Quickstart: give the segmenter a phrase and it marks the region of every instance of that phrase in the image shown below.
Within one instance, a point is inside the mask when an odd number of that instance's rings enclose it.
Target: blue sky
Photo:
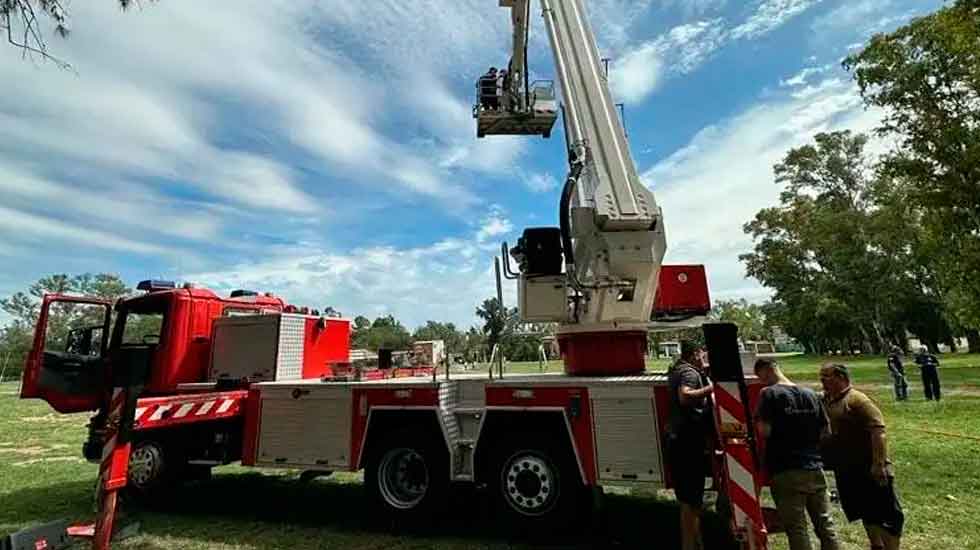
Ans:
[[[0,295],[8,294],[51,272],[116,271],[132,284],[149,276],[191,281],[223,291],[241,287],[278,293],[299,304],[336,307],[349,316],[393,313],[411,327],[434,318],[472,325],[474,306],[494,293],[491,259],[501,240],[514,241],[525,226],[557,224],[558,185],[566,170],[561,132],[550,140],[504,137],[477,140],[470,114],[474,79],[489,66],[506,64],[510,20],[495,0],[219,1],[164,0],[121,14],[113,0],[72,3],[71,38],[49,40],[51,50],[74,65],[74,73],[27,59],[8,46],[0,52]],[[779,197],[770,168],[787,151],[821,130],[874,128],[879,114],[864,109],[839,61],[873,35],[941,6],[938,0],[594,0],[588,2],[603,55],[613,59],[612,91],[626,106],[626,123],[637,166],[665,211],[670,263],[706,263],[714,298],[764,299],[766,291],[745,276],[737,257],[751,247],[740,226]],[[554,78],[539,17],[533,18],[532,71],[538,78]]]

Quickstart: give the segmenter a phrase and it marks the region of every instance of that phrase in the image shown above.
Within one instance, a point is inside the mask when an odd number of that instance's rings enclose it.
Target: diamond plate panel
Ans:
[[[305,317],[300,315],[283,314],[280,316],[279,339],[277,362],[276,381],[292,381],[302,379],[302,374],[304,355],[304,345]]]

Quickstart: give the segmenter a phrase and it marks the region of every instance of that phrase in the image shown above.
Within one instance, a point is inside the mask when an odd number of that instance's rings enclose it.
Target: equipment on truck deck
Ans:
[[[544,21],[554,57],[557,79],[562,93],[564,122],[569,168],[559,207],[559,228],[528,228],[510,254],[518,263],[519,307],[522,319],[531,322],[559,322],[558,336],[569,374],[626,374],[642,372],[647,329],[655,310],[661,265],[666,245],[662,213],[653,195],[638,176],[616,105],[613,101],[583,0],[541,0]],[[534,110],[527,75],[527,41],[531,0],[499,0],[499,6],[510,9],[513,32],[512,57],[499,109],[477,109],[478,134],[549,134],[534,127],[520,132],[520,121]],[[682,285],[672,289],[684,293],[684,306],[697,305],[691,315],[705,315],[709,307],[706,286]],[[597,353],[608,357],[600,364],[593,360]],[[500,132],[496,129],[502,116],[505,123]],[[692,266],[687,271],[704,269]]]
[[[293,380],[330,376],[332,364],[349,363],[348,343],[350,338],[350,322],[343,319],[284,313],[228,317],[216,320],[213,324],[209,382],[255,382],[277,380]]]

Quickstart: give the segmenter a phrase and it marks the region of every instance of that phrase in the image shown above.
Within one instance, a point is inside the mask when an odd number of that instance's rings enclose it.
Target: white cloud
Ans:
[[[690,73],[707,60],[726,40],[722,18],[685,24],[675,27],[653,40],[642,44],[626,52],[611,70],[610,83],[614,92],[625,101],[639,103],[655,91],[665,76]]]
[[[207,240],[216,238],[221,226],[212,208],[205,204],[175,201],[167,198],[142,185],[132,182],[104,182],[94,190],[85,186],[53,180],[40,175],[31,167],[17,165],[0,157],[0,200],[9,207],[18,206],[27,209],[40,207],[57,208],[60,215],[74,217],[86,223],[94,223],[110,230],[134,229],[145,233],[179,237],[194,240]],[[9,238],[30,236],[25,232],[18,232]]]
[[[804,144],[817,132],[844,129],[867,131],[877,125],[881,117],[874,111],[865,111],[852,83],[829,79],[814,86],[813,92],[803,98],[787,95],[761,103],[726,121],[703,129],[687,146],[664,159],[644,173],[643,179],[651,184],[664,211],[668,240],[668,263],[706,263],[715,297],[749,296],[758,297],[764,294],[758,284],[744,277],[744,268],[737,256],[752,249],[751,239],[742,232],[742,225],[753,218],[757,211],[777,203],[780,189],[774,182],[772,168],[790,148]]]
[[[610,83],[617,96],[628,102],[636,103],[642,101],[657,88],[661,80],[664,67],[664,62],[661,57],[663,53],[655,43],[648,43],[638,48],[629,52],[620,60],[616,64],[611,72]]]
[[[789,20],[822,1],[823,0],[762,0],[754,13],[746,20],[731,31],[732,38],[737,40],[742,38],[755,39],[781,26]]]
[[[800,70],[798,73],[791,77],[780,81],[780,87],[797,87],[806,85],[811,77],[825,73],[833,68],[831,64],[814,67],[806,67]]]
[[[34,245],[41,245],[54,239],[94,248],[146,254],[163,254],[176,255],[176,252],[168,248],[119,236],[113,233],[90,229],[42,216],[34,215],[0,206],[0,228],[8,235],[16,235],[32,240]]]
[[[534,193],[543,193],[551,191],[557,188],[559,184],[558,180],[550,173],[544,173],[534,172],[526,175],[523,181],[526,187]]]
[[[343,253],[314,248],[291,248],[269,251],[266,259],[241,264],[217,271],[187,274],[181,278],[201,283],[218,290],[245,288],[276,291],[294,303],[318,308],[329,304],[347,315],[377,316],[391,314],[410,327],[416,327],[431,319],[454,322],[462,328],[476,323],[475,309],[483,300],[495,294],[491,255],[497,248],[486,246],[479,240],[502,236],[510,230],[508,221],[490,215],[472,238],[446,238],[428,245],[406,248],[387,246],[359,248]],[[508,285],[505,300],[513,303],[514,290]]]
[[[641,102],[654,93],[666,78],[688,74],[698,69],[723,47],[736,41],[757,39],[771,32],[823,0],[762,0],[745,20],[733,27],[723,18],[705,19],[676,26],[656,38],[625,49],[612,69],[610,84],[614,93],[625,101],[635,103]]]
[[[499,237],[513,232],[513,225],[507,217],[501,207],[494,205],[482,220],[475,237],[477,243],[483,243],[493,238]]]

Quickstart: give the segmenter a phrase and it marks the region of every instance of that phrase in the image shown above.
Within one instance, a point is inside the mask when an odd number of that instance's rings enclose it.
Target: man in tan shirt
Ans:
[[[834,470],[839,494],[844,513],[849,521],[863,520],[872,550],[898,550],[904,522],[904,514],[894,489],[894,479],[887,453],[884,419],[879,409],[868,396],[851,387],[847,366],[836,364],[828,364],[821,368],[820,377],[825,392],[824,401],[831,427],[831,434],[825,442],[823,453],[825,461]]]

